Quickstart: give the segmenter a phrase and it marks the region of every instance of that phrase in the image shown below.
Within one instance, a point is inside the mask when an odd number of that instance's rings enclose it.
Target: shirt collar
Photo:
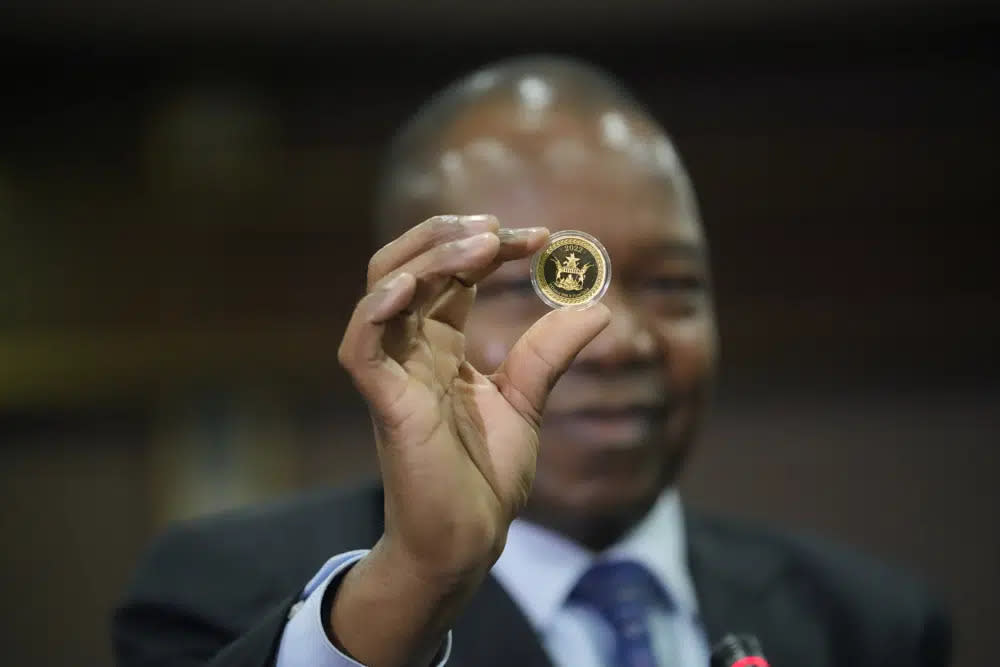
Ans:
[[[696,596],[687,564],[684,519],[679,493],[674,489],[667,489],[660,497],[645,517],[619,541],[600,554],[596,554],[555,532],[521,519],[515,520],[510,527],[504,552],[493,567],[492,572],[519,606],[537,630],[545,631],[583,573],[597,560],[609,558],[634,560],[646,566],[670,594],[681,613],[693,616],[697,611]]]

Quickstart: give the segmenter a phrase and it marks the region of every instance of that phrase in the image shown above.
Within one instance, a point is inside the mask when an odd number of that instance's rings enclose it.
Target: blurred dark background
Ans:
[[[0,347],[0,582],[5,665],[108,665],[107,616],[142,548],[166,522],[319,484],[349,482],[373,470],[365,413],[335,361],[336,347],[372,248],[367,222],[375,167],[385,141],[422,99],[452,78],[499,57],[543,50],[588,58],[621,76],[673,134],[698,188],[715,262],[724,362],[716,409],[685,482],[688,501],[769,520],[852,544],[921,575],[951,604],[958,624],[958,666],[971,667],[992,661],[1000,592],[998,302],[995,238],[999,97],[996,2],[852,0],[652,2],[434,3],[209,2],[187,7],[159,0],[95,5],[23,0],[0,7]]]

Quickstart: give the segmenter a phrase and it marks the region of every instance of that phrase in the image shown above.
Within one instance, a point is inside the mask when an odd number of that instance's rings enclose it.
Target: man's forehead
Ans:
[[[486,211],[504,216],[503,225],[545,225],[554,231],[560,228],[605,227],[608,222],[642,236],[662,233],[664,224],[673,227],[674,234],[696,243],[701,238],[695,213],[677,206],[687,182],[670,142],[649,122],[612,109],[599,114],[570,107],[551,106],[533,118],[517,105],[503,102],[483,105],[462,114],[442,133],[439,153],[431,163],[442,204],[448,209]]]
[[[491,100],[472,105],[457,115],[441,132],[437,146],[439,154],[472,149],[486,145],[503,146],[505,150],[527,161],[544,161],[554,158],[553,153],[574,151],[604,154],[606,158],[617,156],[651,164],[659,160],[661,167],[673,166],[676,160],[672,147],[655,124],[634,111],[614,105],[585,108],[576,104],[558,102],[539,108],[512,100]]]
[[[455,149],[486,138],[493,138],[529,155],[548,142],[571,137],[581,142],[595,143],[597,138],[592,121],[579,111],[562,106],[553,106],[542,109],[532,109],[507,101],[488,101],[469,107],[452,120],[441,134],[441,146],[445,149]]]
[[[549,188],[563,184],[598,191],[609,188],[672,191],[676,180],[682,176],[680,163],[669,140],[649,121],[633,113],[611,107],[596,110],[556,104],[540,110],[501,100],[468,108],[444,128],[425,168],[431,171],[425,175],[440,186],[439,193],[451,198],[477,197],[486,185]]]

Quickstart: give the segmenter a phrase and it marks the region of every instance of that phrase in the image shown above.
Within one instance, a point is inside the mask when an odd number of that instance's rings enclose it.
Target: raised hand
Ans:
[[[500,367],[491,376],[480,373],[465,360],[464,325],[475,297],[475,283],[504,262],[528,256],[545,242],[549,232],[543,228],[501,229],[493,216],[439,216],[423,222],[377,252],[369,263],[368,292],[355,309],[340,347],[339,358],[370,406],[385,494],[385,533],[375,549],[346,576],[331,615],[334,636],[366,664],[402,664],[412,657],[429,658],[436,641],[502,551],[508,526],[526,502],[534,476],[542,411],[550,389],[578,352],[606,326],[610,314],[602,304],[582,311],[553,311],[539,320],[517,341]],[[377,639],[356,622],[357,615],[392,603],[407,606],[383,613]],[[386,631],[392,632],[395,646],[387,646]]]

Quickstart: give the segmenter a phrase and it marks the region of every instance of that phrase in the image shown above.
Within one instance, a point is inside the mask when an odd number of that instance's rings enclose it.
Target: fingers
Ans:
[[[417,278],[419,284],[410,310],[417,310],[434,303],[447,288],[456,282],[456,276],[479,271],[494,261],[500,247],[500,242],[496,234],[488,231],[437,246],[414,258],[400,267],[400,271],[411,273]]]
[[[503,261],[519,258],[533,251],[547,238],[547,230],[536,228],[505,230],[503,234],[485,232],[447,242],[433,247],[403,264],[397,271],[412,273],[418,280],[417,291],[411,305],[410,310],[421,310],[424,315],[429,315],[433,309],[438,313],[436,319],[456,327],[461,327],[473,300],[474,291],[468,289],[474,282],[495,269]]]
[[[498,230],[497,234],[501,241],[502,249],[498,256],[500,260],[507,261],[524,257],[532,253],[540,247],[549,238],[549,230],[545,227],[527,227],[525,228],[503,228]]]
[[[386,322],[403,312],[409,305],[415,294],[417,283],[414,274],[401,273],[381,284],[359,302],[352,315],[338,351],[338,360],[351,376],[358,389],[375,410],[386,411],[405,388],[407,380],[405,370],[383,350],[382,340]]]
[[[580,351],[606,327],[610,320],[610,312],[604,304],[596,304],[584,310],[554,310],[537,321],[514,345],[506,359],[492,376],[493,381],[511,404],[526,418],[540,426],[542,411],[549,393],[556,382]]]
[[[493,263],[478,271],[459,276],[460,280],[467,285],[475,284],[493,272],[504,262],[522,258],[531,254],[540,248],[548,238],[549,230],[544,227],[530,227],[526,228],[505,228],[497,230],[497,235],[500,240],[500,248]]]
[[[495,217],[487,215],[470,216],[438,216],[418,225],[378,251],[369,264],[368,282],[370,291],[355,308],[338,352],[340,362],[352,377],[359,390],[376,411],[386,411],[407,387],[407,374],[386,346],[394,340],[405,343],[410,334],[400,333],[397,326],[411,320],[397,316],[422,309],[425,314],[456,328],[463,327],[475,294],[474,283],[497,268],[502,262],[525,257],[539,248],[549,236],[545,228],[501,229]],[[393,334],[388,336],[386,330],[387,324],[393,324]]]
[[[463,329],[469,312],[474,302],[475,292],[472,286],[497,269],[502,263],[528,256],[544,244],[549,235],[548,229],[542,227],[530,228],[501,229],[496,233],[501,243],[495,259],[487,266],[478,270],[459,274],[456,280],[447,285],[427,312],[427,316],[459,330]]]
[[[374,254],[369,263],[367,285],[369,290],[385,277],[416,257],[432,248],[479,233],[488,232],[497,232],[499,228],[498,220],[493,215],[442,215],[432,217],[410,229],[398,238],[386,245]]]

